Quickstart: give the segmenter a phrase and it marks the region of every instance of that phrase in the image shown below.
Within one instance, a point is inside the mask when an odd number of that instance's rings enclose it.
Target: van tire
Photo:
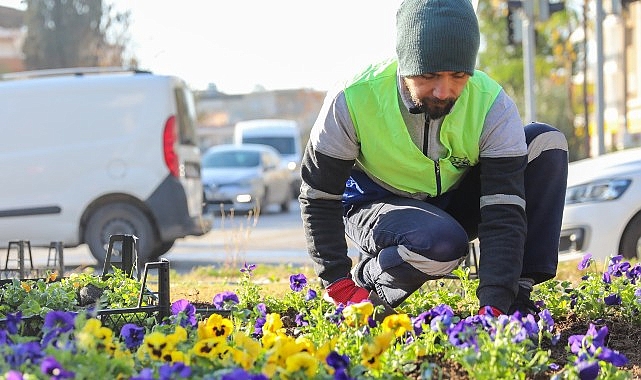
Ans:
[[[150,261],[157,261],[160,257],[168,252],[174,245],[175,241],[171,241],[167,242],[163,242],[154,250],[149,258]]]
[[[112,235],[121,234],[129,234],[137,237],[138,259],[139,265],[149,260],[152,256],[157,244],[157,239],[155,235],[153,227],[147,216],[138,208],[129,203],[121,202],[115,202],[102,205],[91,214],[87,222],[84,233],[84,242],[88,245],[93,256],[98,262],[98,266],[103,267],[111,234]]]

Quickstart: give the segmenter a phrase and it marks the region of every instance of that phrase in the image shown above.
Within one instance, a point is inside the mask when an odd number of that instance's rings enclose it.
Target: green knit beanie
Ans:
[[[465,72],[473,76],[480,40],[480,35],[477,17],[470,0],[404,0],[397,12],[397,43],[396,48],[399,65],[400,76],[413,76],[444,71]]]

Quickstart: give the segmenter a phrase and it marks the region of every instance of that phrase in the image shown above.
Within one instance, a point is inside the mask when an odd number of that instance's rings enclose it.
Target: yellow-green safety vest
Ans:
[[[425,156],[412,140],[401,114],[397,82],[397,60],[390,60],[370,67],[349,82],[344,89],[347,104],[360,146],[360,153],[357,161],[367,174],[397,189],[412,194],[420,193],[435,196],[450,189],[458,181],[468,168],[477,164],[479,157],[479,142],[485,117],[501,89],[500,85],[478,70],[468,81],[462,93],[449,114],[445,117],[440,130],[439,139],[445,150],[445,156],[436,161]]]

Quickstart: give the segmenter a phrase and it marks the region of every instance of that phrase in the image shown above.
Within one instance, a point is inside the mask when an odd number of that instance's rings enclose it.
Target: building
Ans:
[[[633,147],[641,145],[641,1],[617,0],[610,2],[603,1],[605,15],[602,26],[603,40],[603,119],[603,144],[605,152]],[[592,114],[590,122],[590,155],[595,156],[599,154],[600,133],[596,120],[596,115]],[[593,60],[588,70],[587,82],[594,85],[598,68]],[[595,96],[591,101],[595,111],[597,101]],[[588,34],[588,41],[595,38],[594,34]],[[596,45],[591,43],[595,50],[593,57],[598,53]],[[584,81],[581,75],[580,82]]]
[[[294,89],[267,91],[256,91],[245,94],[230,95],[219,92],[214,85],[210,85],[208,90],[196,93],[196,106],[199,124],[198,129],[202,148],[204,149],[213,145],[232,142],[234,125],[239,121],[255,119],[274,118],[296,120],[301,127],[303,142],[307,141],[312,126],[321,107],[326,92],[307,89]]]

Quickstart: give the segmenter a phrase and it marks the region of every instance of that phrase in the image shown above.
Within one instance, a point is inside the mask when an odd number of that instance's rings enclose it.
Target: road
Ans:
[[[246,262],[250,264],[270,263],[277,264],[311,265],[312,261],[307,254],[298,201],[293,199],[289,213],[279,213],[277,207],[267,209],[256,218],[249,215],[209,214],[205,216],[212,219],[213,229],[203,236],[178,239],[170,251],[162,257],[170,261],[171,268],[181,272],[187,272],[198,266],[209,266],[236,265],[240,268]],[[93,257],[85,244],[75,248],[64,248],[63,255],[66,270],[72,270],[81,267],[96,266],[97,262]],[[38,268],[46,265],[48,250],[41,248],[32,248],[34,264]],[[350,255],[356,255],[355,250],[350,247]]]

